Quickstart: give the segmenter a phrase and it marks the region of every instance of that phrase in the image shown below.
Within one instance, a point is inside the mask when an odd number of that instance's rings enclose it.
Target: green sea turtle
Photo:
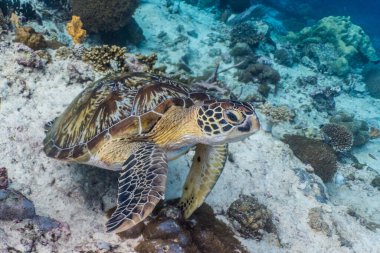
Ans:
[[[107,231],[121,232],[130,228],[143,220],[151,213],[158,202],[163,198],[168,168],[168,161],[174,159],[187,152],[191,147],[195,146],[195,154],[191,168],[183,189],[183,195],[179,203],[186,219],[200,206],[213,187],[225,164],[227,153],[227,143],[239,140],[252,134],[259,129],[259,121],[252,106],[248,103],[225,100],[217,100],[202,92],[193,92],[183,85],[168,78],[145,73],[124,73],[106,77],[90,85],[79,94],[59,118],[54,121],[48,130],[44,143],[44,151],[49,157],[86,164],[108,169],[120,171],[116,209],[107,223]]]

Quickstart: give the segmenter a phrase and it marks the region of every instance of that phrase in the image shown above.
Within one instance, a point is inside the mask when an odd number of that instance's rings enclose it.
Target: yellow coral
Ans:
[[[19,28],[20,26],[20,21],[18,15],[16,13],[12,13],[10,18],[10,22],[11,22],[14,28]]]
[[[81,44],[84,40],[86,36],[87,33],[86,30],[82,29],[83,24],[79,16],[72,16],[72,20],[71,21],[67,23],[67,30],[69,34],[72,38],[75,44]]]

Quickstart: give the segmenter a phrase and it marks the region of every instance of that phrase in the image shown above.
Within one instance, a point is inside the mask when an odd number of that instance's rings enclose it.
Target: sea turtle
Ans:
[[[247,103],[221,99],[217,100],[202,92],[193,92],[182,84],[165,77],[146,73],[122,73],[103,78],[90,85],[79,94],[62,114],[51,125],[44,140],[44,151],[49,157],[86,164],[108,169],[120,171],[116,209],[107,223],[107,231],[121,232],[130,228],[143,220],[151,213],[158,202],[163,198],[168,168],[168,161],[174,159],[187,152],[191,147],[195,146],[195,154],[190,172],[184,185],[182,197],[179,204],[186,219],[200,206],[213,187],[225,164],[227,153],[227,143],[239,140],[252,134],[259,129],[259,121],[252,106]]]

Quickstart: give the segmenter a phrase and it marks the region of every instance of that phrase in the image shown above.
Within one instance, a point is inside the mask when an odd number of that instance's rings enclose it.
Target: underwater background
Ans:
[[[380,1],[276,0],[0,0],[0,252],[290,252],[380,252]],[[228,158],[223,172],[205,202],[189,220],[180,219],[173,200],[181,196],[183,185],[192,163],[193,150],[170,163],[164,202],[155,209],[152,216],[132,230],[118,234],[105,232],[105,224],[116,203],[118,173],[80,164],[62,162],[47,157],[43,150],[43,140],[50,121],[59,116],[82,90],[101,78],[122,72],[145,72],[170,78],[193,90],[201,91],[220,98],[247,102],[254,106],[262,127],[261,131],[239,142],[229,144]]]

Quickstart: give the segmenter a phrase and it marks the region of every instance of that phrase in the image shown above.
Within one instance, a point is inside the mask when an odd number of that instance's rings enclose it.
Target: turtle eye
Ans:
[[[244,115],[239,111],[231,110],[227,110],[224,112],[225,116],[225,117],[229,123],[235,125],[243,123],[244,119]]]

